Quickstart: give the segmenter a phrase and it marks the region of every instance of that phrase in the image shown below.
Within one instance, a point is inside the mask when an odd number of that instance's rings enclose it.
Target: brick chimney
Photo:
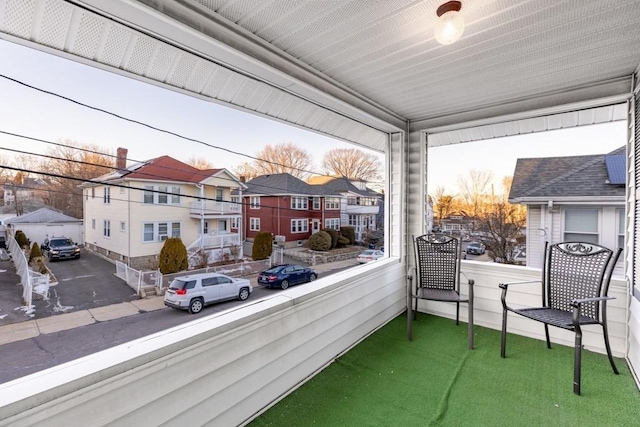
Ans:
[[[240,182],[245,183],[246,183],[246,176],[241,176],[239,177],[240,181]]]
[[[126,166],[128,149],[120,147],[118,147],[117,150],[117,154],[116,167],[118,170],[122,170],[126,169]]]

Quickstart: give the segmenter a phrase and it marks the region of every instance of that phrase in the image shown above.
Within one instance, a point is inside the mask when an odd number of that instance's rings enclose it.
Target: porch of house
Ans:
[[[321,407],[301,406],[295,420],[286,406],[297,407],[299,401],[285,399],[254,422],[282,425],[279,410],[292,424],[309,425],[312,417],[328,426],[346,405],[356,414],[372,416],[353,424],[386,424],[386,405],[375,394],[390,379],[416,370],[415,381],[405,380],[391,424],[462,424],[479,419],[493,425],[514,425],[528,417],[540,424],[610,425],[619,416],[627,426],[637,418],[638,392],[629,366],[640,366],[640,301],[636,284],[638,235],[635,167],[640,138],[633,130],[637,123],[640,10],[637,2],[515,1],[507,8],[499,1],[468,2],[471,24],[460,44],[442,48],[432,37],[438,3],[433,1],[405,2],[302,2],[294,14],[286,1],[217,3],[191,0],[169,1],[36,0],[31,2],[0,0],[0,35],[4,39],[215,102],[219,102],[385,153],[385,258],[261,299],[252,299],[235,309],[212,315],[0,385],[0,426],[31,425],[65,426],[78,420],[94,425],[245,425],[286,395],[312,397],[302,385],[320,373],[308,386],[312,390],[325,374],[358,377],[366,370],[377,380],[338,383],[322,393],[355,393]],[[551,330],[554,350],[544,350],[540,325],[524,319],[510,321],[507,360],[500,360],[495,335],[502,319],[498,283],[536,279],[540,272],[533,268],[464,261],[463,272],[475,280],[476,351],[466,352],[465,327],[451,328],[452,306],[422,303],[420,310],[433,316],[420,316],[412,344],[401,325],[407,297],[407,272],[411,267],[410,236],[425,232],[427,157],[429,147],[614,120],[629,120],[628,216],[625,231],[625,278],[612,282],[609,321],[612,348],[623,374],[615,377],[600,354],[585,354],[583,396],[572,395],[570,361],[571,334]],[[540,298],[534,288],[524,287],[511,293],[515,304],[537,306]],[[588,351],[603,353],[602,335],[596,329],[586,331],[583,342]],[[259,37],[261,30],[270,30],[278,45]],[[414,408],[427,408],[416,423]],[[244,19],[223,15],[240,9]]]
[[[455,325],[455,320],[431,315],[420,314],[414,324],[414,338],[411,342],[406,339],[406,313],[395,318],[337,359],[312,379],[285,397],[251,422],[250,426],[312,425],[323,426],[393,426],[527,426],[532,425],[561,426],[634,426],[640,418],[640,394],[624,358],[615,359],[621,375],[614,375],[606,355],[584,351],[582,375],[585,393],[582,397],[573,394],[573,348],[555,344],[550,351],[545,342],[513,334],[507,336],[507,359],[500,358],[500,332],[483,327],[475,327],[476,348],[470,352],[467,347],[467,324]],[[532,324],[532,329],[542,329],[542,324]]]

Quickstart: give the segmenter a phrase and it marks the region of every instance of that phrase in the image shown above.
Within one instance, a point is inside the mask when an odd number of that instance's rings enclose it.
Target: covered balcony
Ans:
[[[219,313],[0,385],[0,425],[68,425],[82,419],[88,425],[270,425],[479,425],[519,425],[526,410],[528,424],[595,425],[629,424],[638,417],[637,373],[640,369],[640,292],[637,255],[639,239],[636,165],[640,148],[637,117],[640,112],[637,80],[640,57],[640,1],[462,1],[466,27],[460,41],[442,46],[434,38],[439,3],[433,0],[388,2],[283,2],[200,1],[0,0],[0,38],[280,121],[383,152],[386,157],[385,196],[385,258]],[[466,327],[453,327],[454,307],[441,303],[422,303],[413,343],[407,341],[403,318],[407,301],[407,274],[413,263],[411,236],[426,232],[427,157],[433,147],[619,120],[628,121],[626,221],[624,225],[624,275],[612,281],[609,326],[612,349],[623,371],[618,377],[609,372],[599,330],[586,330],[583,397],[571,394],[571,334],[551,330],[554,349],[546,351],[540,324],[510,317],[510,357],[501,361],[496,336],[501,321],[500,282],[538,279],[540,269],[463,260],[463,273],[475,280],[476,350],[466,350]],[[341,379],[321,394],[336,398],[313,407],[314,385],[335,374]],[[538,305],[540,297],[532,286],[513,291],[513,299],[522,305]],[[404,393],[407,410],[386,411],[386,393]],[[345,405],[363,418],[339,417]],[[390,386],[398,377],[405,387]],[[426,408],[416,417],[415,406]]]

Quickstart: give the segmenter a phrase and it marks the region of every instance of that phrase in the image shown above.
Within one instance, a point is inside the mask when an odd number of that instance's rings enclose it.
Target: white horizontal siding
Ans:
[[[120,425],[239,425],[289,392],[316,373],[342,353],[404,310],[406,306],[404,266],[393,258],[346,271],[259,301],[250,300],[241,308],[210,316],[10,382],[0,385],[0,426],[45,424],[50,427],[72,425],[81,419],[86,426],[114,423]]]

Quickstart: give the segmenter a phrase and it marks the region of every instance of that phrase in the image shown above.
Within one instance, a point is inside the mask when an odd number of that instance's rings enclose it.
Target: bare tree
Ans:
[[[380,180],[382,175],[382,165],[379,159],[373,154],[354,148],[348,148],[344,149],[336,148],[329,151],[323,156],[322,162],[322,166],[326,174],[341,176],[351,179],[358,179],[366,181]]]
[[[50,205],[73,217],[82,218],[82,189],[77,187],[82,183],[77,179],[88,180],[113,171],[115,166],[115,161],[111,150],[93,145],[82,144],[66,139],[63,144],[50,150],[47,154],[53,158],[45,160],[41,167],[48,172],[59,176],[51,178],[52,184],[48,199]]]
[[[237,166],[233,170],[234,174],[242,179],[243,178],[248,181],[258,176],[258,172],[256,168],[251,164],[247,162],[244,162]]]
[[[214,168],[213,164],[206,159],[204,158],[198,158],[194,156],[190,156],[186,163],[198,169],[204,170],[208,169],[212,169]]]
[[[287,173],[291,175],[304,180],[309,176],[312,163],[312,157],[307,151],[290,142],[276,145],[267,145],[255,155],[257,159],[250,163],[244,163],[234,170],[238,176],[243,176],[250,179],[256,176],[283,173]]]
[[[448,216],[455,212],[454,200],[455,196],[446,194],[444,187],[438,186],[435,191],[432,197],[434,204],[434,216],[436,217],[438,226],[441,226],[441,221]]]
[[[470,170],[467,176],[458,176],[458,184],[460,191],[460,193],[464,201],[464,212],[469,218],[477,218],[483,203],[487,201],[489,188],[493,178],[493,172],[489,171]]]

